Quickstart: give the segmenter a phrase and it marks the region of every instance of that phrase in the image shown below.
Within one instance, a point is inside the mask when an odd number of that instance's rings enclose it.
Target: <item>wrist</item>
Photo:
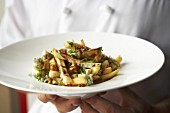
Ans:
[[[158,103],[158,104],[152,106],[152,109],[153,113],[169,113],[170,111],[169,105],[170,107],[169,103],[163,102],[162,103]],[[151,113],[152,113],[152,112],[151,111]]]

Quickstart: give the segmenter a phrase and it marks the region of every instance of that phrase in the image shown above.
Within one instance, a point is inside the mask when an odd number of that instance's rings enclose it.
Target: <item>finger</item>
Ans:
[[[68,106],[79,106],[81,104],[81,100],[79,99],[67,99],[60,97],[55,100],[51,102],[57,105],[60,104],[64,104]]]
[[[72,106],[79,106],[80,105],[82,101],[79,99],[71,99],[67,101],[69,102],[67,103],[71,103]]]
[[[91,105],[85,102],[81,102],[83,103],[80,105],[80,107],[83,113],[100,113],[98,111],[94,109]]]
[[[120,106],[105,99],[99,96],[95,96],[91,98],[86,100],[84,100],[100,112],[105,113],[134,113],[133,109],[132,109],[121,107]]]
[[[121,111],[122,108],[119,106],[113,103],[112,103],[109,101],[99,96],[95,96],[91,98],[86,100],[85,101],[91,105],[99,111],[103,113],[109,113],[111,112],[116,113],[120,113],[118,112],[114,112],[117,111]],[[124,113],[123,111],[122,113]]]
[[[131,97],[135,99],[138,99],[139,97],[137,94],[132,91],[127,87],[123,88],[118,89],[118,93],[121,94],[119,95],[126,98]]]
[[[80,99],[65,99],[61,97],[60,97],[55,100],[51,102],[57,107],[55,108],[59,109],[57,110],[61,112],[66,112],[71,111],[75,109],[80,105],[81,101]]]
[[[142,110],[148,111],[146,110],[150,111],[151,108],[152,110],[152,106],[145,101],[135,93],[128,88],[122,88],[118,90],[119,93],[121,97],[121,102],[122,106],[130,107],[136,110],[136,111],[143,112],[145,112]]]
[[[43,102],[46,103],[50,101],[51,101],[55,100],[57,96],[55,95],[42,94],[38,94],[38,99]]]
[[[58,111],[63,112],[68,112],[73,110],[76,109],[81,102],[81,100],[79,99],[66,99],[56,95],[41,94],[38,95],[39,100],[45,103],[47,102],[51,102],[55,105],[58,110]]]
[[[123,88],[116,90],[118,91],[121,102],[119,103],[123,106],[135,106],[139,104],[140,103],[144,103],[144,101],[135,93],[128,88],[126,87],[127,88]]]

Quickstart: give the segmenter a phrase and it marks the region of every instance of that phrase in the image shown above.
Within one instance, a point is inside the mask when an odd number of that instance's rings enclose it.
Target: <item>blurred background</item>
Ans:
[[[32,104],[36,98],[36,95],[34,94],[25,93],[18,91],[15,90],[4,86],[0,84],[0,113],[27,113],[29,108],[30,108]],[[1,25],[1,21],[4,13],[4,0],[0,0],[0,23]]]

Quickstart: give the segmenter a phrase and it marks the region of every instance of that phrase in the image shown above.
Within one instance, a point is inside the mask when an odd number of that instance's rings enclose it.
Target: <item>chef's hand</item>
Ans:
[[[57,109],[60,113],[64,113],[69,112],[75,109],[80,105],[81,101],[80,99],[66,99],[56,95],[39,94],[38,95],[39,100],[45,103],[50,102],[54,104]]]
[[[147,103],[139,97],[133,92],[129,89],[127,88],[117,89],[119,96],[120,100],[121,98],[121,103],[120,101],[119,105],[111,102],[102,97],[98,95],[95,96],[85,100],[82,100],[82,104],[80,105],[80,109],[81,107],[83,113],[153,113],[153,107]]]

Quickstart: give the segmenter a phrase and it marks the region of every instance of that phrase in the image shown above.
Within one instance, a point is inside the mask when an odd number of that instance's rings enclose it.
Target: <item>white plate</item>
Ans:
[[[31,92],[50,94],[56,94],[68,98],[73,98],[80,97],[85,98],[91,96],[96,93],[114,89],[130,85],[136,83],[149,77],[158,71],[162,66],[165,60],[163,52],[159,48],[153,44],[147,41],[134,37],[119,34],[107,33],[102,33],[80,32],[78,33],[70,33],[60,34],[49,36],[40,37],[19,42],[6,47],[0,50],[0,83],[8,87],[20,90]],[[123,58],[121,65],[121,69],[119,75],[105,82],[98,84],[86,87],[78,87],[56,86],[39,82],[35,79],[28,76],[28,75],[32,70],[33,58],[41,56],[42,51],[45,49],[49,51],[53,48],[58,48],[64,47],[64,42],[68,40],[72,41],[73,40],[76,42],[80,42],[81,39],[84,39],[86,45],[90,47],[103,47],[103,52],[108,55],[114,57],[120,54]]]

